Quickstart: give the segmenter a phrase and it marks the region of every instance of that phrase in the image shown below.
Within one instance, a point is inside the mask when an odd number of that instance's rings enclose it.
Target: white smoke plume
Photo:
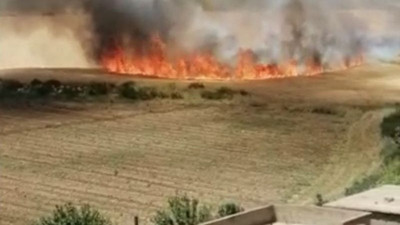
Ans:
[[[90,58],[91,47],[86,48],[92,39],[90,27],[90,17],[81,10],[74,8],[70,5],[63,4],[59,1],[45,1],[41,0],[33,1],[9,0],[2,0],[0,3],[0,69],[36,67],[42,68],[57,67],[77,67],[86,68],[95,65]]]

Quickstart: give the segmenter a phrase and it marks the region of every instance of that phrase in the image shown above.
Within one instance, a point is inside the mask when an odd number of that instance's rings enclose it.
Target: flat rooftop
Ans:
[[[324,206],[346,209],[374,212],[383,213],[387,214],[400,215],[400,186],[390,185],[386,185],[381,187],[340,199],[336,201],[328,203]]]
[[[269,205],[236,214],[201,224],[202,225],[367,225],[369,221],[369,217],[372,213],[352,210],[347,210],[324,207],[308,206],[282,205]]]

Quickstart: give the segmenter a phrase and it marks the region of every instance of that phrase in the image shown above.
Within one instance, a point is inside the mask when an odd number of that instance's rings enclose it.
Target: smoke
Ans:
[[[389,0],[256,0],[251,1],[229,0],[90,0],[83,1],[39,0],[32,1],[20,0],[1,0],[0,7],[1,34],[0,39],[0,67],[31,66],[74,66],[83,67],[92,66],[101,59],[102,55],[111,50],[119,43],[123,48],[145,56],[152,48],[151,38],[156,32],[166,44],[166,51],[172,60],[176,57],[197,52],[210,52],[225,64],[236,64],[240,50],[251,50],[255,55],[258,62],[271,64],[293,60],[303,63],[318,63],[330,68],[362,53],[369,58],[389,58],[400,53],[400,2]]]
[[[95,64],[90,60],[92,53],[88,43],[92,40],[92,33],[90,29],[90,17],[81,10],[76,3],[63,4],[59,1],[52,1],[38,0],[34,1],[12,0],[2,0],[0,4],[0,69],[9,68],[34,67],[90,67]]]
[[[348,1],[326,0],[319,1],[307,0],[264,0],[242,1],[229,0],[201,1],[167,0],[95,0],[86,5],[93,18],[97,40],[96,52],[100,55],[114,45],[116,40],[123,39],[125,49],[133,48],[144,54],[150,49],[149,45],[150,35],[156,32],[160,34],[168,49],[170,56],[195,52],[212,52],[221,61],[231,64],[235,62],[241,49],[250,49],[255,53],[259,62],[266,63],[275,63],[292,60],[304,63],[310,62],[323,64],[327,67],[334,67],[362,53],[366,55],[381,57],[389,52],[384,50],[377,54],[383,46],[392,46],[394,40],[399,40],[399,31],[389,34],[398,25],[394,22],[400,18],[397,11],[400,7],[389,1]],[[392,47],[386,47],[396,52]]]

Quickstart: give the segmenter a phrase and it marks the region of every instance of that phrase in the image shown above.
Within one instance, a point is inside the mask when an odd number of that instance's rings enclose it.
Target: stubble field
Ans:
[[[318,192],[330,199],[338,196],[356,178],[372,169],[378,163],[380,143],[379,124],[388,107],[398,101],[400,66],[388,65],[365,66],[348,71],[315,77],[253,82],[204,83],[208,86],[227,86],[243,88],[253,95],[233,100],[216,102],[196,99],[173,100],[160,100],[138,103],[110,102],[28,104],[2,103],[0,109],[0,223],[22,225],[51,211],[55,205],[67,202],[88,203],[100,209],[121,225],[133,223],[133,216],[138,215],[147,225],[152,214],[165,204],[167,198],[178,193],[186,193],[214,205],[225,200],[234,200],[248,207],[278,202],[310,204]],[[165,81],[146,81],[159,85]],[[8,71],[0,76],[15,76]],[[174,81],[179,86],[188,85]]]

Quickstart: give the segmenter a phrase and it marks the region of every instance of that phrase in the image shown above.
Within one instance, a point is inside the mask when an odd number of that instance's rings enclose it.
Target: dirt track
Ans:
[[[276,202],[310,203],[318,192],[329,197],[335,197],[356,177],[372,168],[378,160],[380,139],[378,125],[385,112],[382,108],[399,100],[400,82],[400,65],[375,65],[357,68],[350,71],[314,77],[266,81],[254,81],[224,84],[244,88],[252,93],[254,97],[227,102],[214,103],[195,100],[171,101],[159,101],[137,104],[107,103],[32,105],[2,105],[0,109],[0,197],[0,224],[24,224],[29,220],[49,212],[55,204],[71,201],[89,203],[108,213],[119,224],[132,224],[134,214],[148,219],[155,210],[163,205],[167,197],[179,191],[193,195],[212,203],[233,199],[248,207]],[[32,79],[32,74],[9,72],[0,75],[23,79]],[[50,76],[60,71],[35,71],[35,77]],[[88,80],[102,75],[86,70]],[[73,79],[81,80],[80,71],[73,75]],[[166,83],[158,80],[142,81],[148,83]],[[71,79],[71,73],[64,72],[65,79]],[[218,82],[206,86],[222,85]]]

